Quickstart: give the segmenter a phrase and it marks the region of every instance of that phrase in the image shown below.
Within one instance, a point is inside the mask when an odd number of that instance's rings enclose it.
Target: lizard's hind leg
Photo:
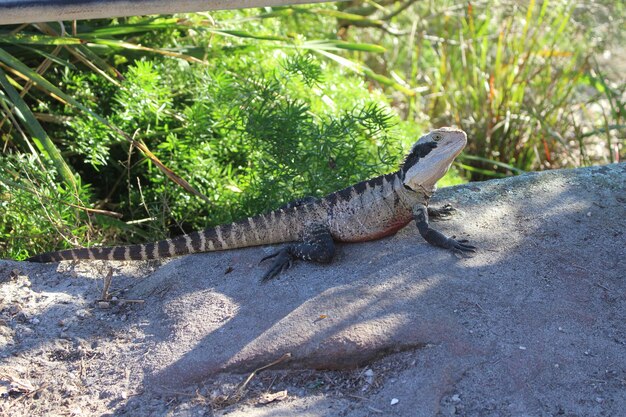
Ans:
[[[267,281],[275,277],[283,271],[289,268],[296,259],[321,263],[331,263],[335,252],[334,242],[327,226],[323,225],[312,225],[306,230],[301,242],[288,245],[277,252],[262,259],[261,262],[267,259],[275,258],[273,263],[266,273],[262,276],[262,281]]]

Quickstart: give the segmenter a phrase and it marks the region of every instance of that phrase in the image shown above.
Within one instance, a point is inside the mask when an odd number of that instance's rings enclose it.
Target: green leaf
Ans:
[[[59,65],[75,70],[76,68],[72,63],[66,60],[62,59],[55,55],[46,52],[40,49],[27,46],[22,46],[23,48],[43,57]]]
[[[337,40],[320,40],[318,41],[313,41],[305,42],[301,47],[313,50],[344,50],[359,51],[377,53],[382,53],[387,50],[383,47],[378,45],[362,43],[354,43]]]
[[[216,29],[203,29],[209,32],[225,36],[229,36],[241,38],[246,38],[260,40],[285,41],[290,41],[290,39],[286,37],[275,35],[263,35],[255,34],[247,32],[240,30]]]
[[[82,38],[96,38],[105,36],[130,35],[153,31],[169,29],[177,29],[181,26],[179,18],[170,18],[168,19],[157,19],[152,22],[145,22],[134,24],[128,24],[108,25],[104,27],[96,27],[82,26],[78,28]]]
[[[59,174],[68,185],[75,187],[76,181],[74,175],[62,157],[58,149],[50,139],[45,131],[35,117],[26,103],[11,84],[6,73],[0,67],[0,85],[9,97],[14,107],[13,112],[20,121],[25,129],[31,134],[39,149],[45,153],[54,164]],[[5,52],[0,48],[0,53]]]
[[[18,33],[10,35],[5,34],[0,36],[0,44],[17,44],[40,45],[74,45],[86,42],[78,38],[70,37],[63,37],[51,36],[40,34],[30,34]]]
[[[502,178],[506,177],[507,175],[493,171],[474,167],[472,166],[456,162],[455,164],[468,171],[478,173],[489,177]]]
[[[509,164],[508,164],[490,159],[472,155],[463,154],[458,157],[459,160],[469,160],[478,161],[494,165],[511,171],[517,174],[522,174],[526,172]]]
[[[166,49],[152,48],[115,39],[91,39],[89,42],[94,44],[103,45],[116,48],[149,52],[157,54],[181,59],[191,62],[205,64],[203,60],[187,55],[181,53]]]

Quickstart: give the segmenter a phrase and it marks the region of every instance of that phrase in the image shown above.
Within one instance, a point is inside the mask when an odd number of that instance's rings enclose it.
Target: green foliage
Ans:
[[[1,256],[22,259],[29,255],[54,247],[85,244],[92,236],[92,228],[88,219],[79,208],[90,199],[88,187],[79,188],[81,194],[76,194],[75,189],[59,183],[55,180],[56,174],[53,170],[41,165],[36,157],[21,155],[0,155],[0,252]],[[62,241],[68,237],[73,237],[69,242]]]
[[[368,177],[393,170],[406,149],[431,126],[456,125],[469,132],[468,152],[459,158],[463,174],[471,179],[508,175],[530,169],[618,160],[624,149],[624,83],[616,83],[596,61],[597,40],[622,33],[590,18],[623,22],[624,6],[611,8],[612,14],[586,14],[586,3],[575,6],[555,0],[521,5],[517,2],[493,1],[482,3],[387,1],[376,3],[369,1],[258,9],[162,17],[139,17],[79,22],[71,35],[67,24],[52,23],[20,27],[0,27],[0,137],[3,143],[0,165],[0,243],[0,255],[21,259],[36,252],[95,242],[118,243],[152,239],[226,222],[273,208],[297,197],[322,195]],[[447,185],[466,180],[454,169],[440,184]],[[601,148],[600,156],[587,150]]]
[[[608,112],[583,111],[595,103],[604,107],[605,98],[600,95],[589,95],[591,85],[599,91],[603,71],[597,71],[594,84],[588,83],[592,57],[597,53],[600,39],[607,39],[610,23],[623,29],[624,7],[619,5],[612,16],[604,16],[604,24],[589,24],[602,15],[604,8],[613,11],[613,4],[572,3],[553,0],[536,4],[533,0],[527,4],[492,1],[459,5],[452,2],[417,2],[396,16],[390,10],[366,9],[346,9],[367,15],[370,20],[378,16],[394,16],[384,21],[387,32],[395,35],[382,38],[387,51],[383,55],[364,58],[378,72],[396,74],[396,79],[405,86],[402,99],[408,120],[422,120],[427,117],[433,125],[458,125],[468,132],[469,142],[466,153],[474,157],[462,160],[472,179],[502,175],[527,170],[552,167],[572,166],[616,159],[613,155],[620,137],[624,138],[626,127],[619,105],[613,104]],[[366,30],[350,29],[348,39],[367,42],[380,36],[380,25],[368,24]],[[591,158],[576,156],[588,154],[586,149],[601,141],[601,135],[606,135],[607,146],[602,153]],[[625,92],[624,82],[604,91],[612,91],[605,99],[612,103]]]
[[[299,75],[306,86],[310,88],[318,85],[323,82],[323,71],[320,64],[311,55],[298,53],[291,55],[285,59],[283,66],[286,71],[290,73]]]
[[[143,118],[144,106],[117,123],[121,126],[129,122],[142,132],[142,139],[150,145],[160,159],[167,160],[170,168],[176,171],[189,173],[187,178],[211,200],[210,204],[189,197],[184,191],[158,175],[142,176],[143,201],[155,210],[166,203],[176,224],[165,226],[189,229],[226,222],[270,209],[295,198],[309,195],[320,196],[364,178],[391,169],[401,156],[401,147],[390,143],[388,132],[393,122],[388,109],[378,103],[354,104],[350,110],[323,109],[305,94],[298,94],[310,80],[300,69],[277,66],[270,75],[248,68],[246,77],[228,72],[215,72],[205,69],[194,77],[187,77],[185,91],[205,91],[191,102],[181,98],[161,107],[161,114]],[[151,130],[170,131],[164,137],[149,134]],[[140,196],[133,193],[128,206],[136,206]],[[138,184],[129,184],[131,190],[139,194]],[[165,87],[155,80],[155,90]],[[171,83],[172,79],[162,79],[163,84]],[[163,202],[163,197],[178,203]],[[138,166],[138,175],[145,167]]]
[[[501,22],[497,43],[490,42],[487,36],[491,18],[488,13],[482,16],[470,9],[462,21],[461,34],[467,41],[457,47],[442,45],[442,54],[445,58],[436,74],[441,76],[436,79],[435,88],[444,93],[442,100],[430,103],[430,114],[445,114],[439,119],[442,123],[450,116],[474,135],[469,149],[472,155],[497,160],[505,161],[519,169],[528,170],[537,167],[536,150],[541,149],[545,162],[550,162],[555,143],[546,133],[552,130],[565,131],[569,120],[563,118],[560,112],[561,104],[571,99],[577,80],[582,74],[584,57],[581,49],[564,46],[559,40],[570,35],[564,32],[569,22],[569,7],[556,5],[548,10],[549,2],[545,1],[541,10],[533,10],[534,2],[530,3],[523,25],[515,18],[511,17]],[[446,111],[442,106],[447,106],[450,110]]]

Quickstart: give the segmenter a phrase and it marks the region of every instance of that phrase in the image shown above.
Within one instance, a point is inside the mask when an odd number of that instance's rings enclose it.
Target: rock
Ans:
[[[64,361],[72,372],[106,376],[117,393],[123,386],[129,400],[107,398],[118,415],[167,415],[180,398],[196,398],[197,387],[236,373],[240,383],[260,367],[247,388],[275,392],[289,387],[289,400],[248,407],[245,402],[231,403],[225,413],[231,417],[267,415],[344,415],[389,414],[390,398],[402,399],[393,405],[393,415],[558,415],[620,415],[626,407],[626,392],[620,384],[626,337],[623,324],[626,304],[626,164],[539,173],[439,190],[432,204],[452,203],[458,210],[450,220],[432,224],[437,229],[478,246],[476,255],[463,258],[425,243],[411,224],[394,236],[373,242],[337,245],[337,255],[331,266],[299,262],[278,278],[262,285],[259,280],[267,267],[257,261],[276,250],[274,246],[188,256],[162,262],[157,269],[130,262],[115,279],[119,288],[130,287],[123,299],[145,301],[121,307],[109,303],[63,330],[66,339],[83,338],[87,347],[95,338],[101,342],[96,353],[85,349],[84,357]],[[84,261],[74,280],[84,283],[79,287],[64,287],[55,265],[18,264],[33,283],[28,292],[66,293],[70,310],[50,304],[34,314],[29,303],[4,319],[19,332],[32,316],[40,319],[35,336],[39,346],[58,340],[59,321],[78,317],[74,311],[96,301],[101,292],[93,278],[102,279],[94,262]],[[347,389],[319,369],[346,369]],[[22,350],[4,361],[13,368],[18,357],[29,368],[26,344],[15,344]],[[289,378],[289,372],[271,372],[275,369],[301,369],[309,378]],[[358,389],[372,377],[375,388],[364,394]],[[57,376],[58,369],[47,369],[45,358],[38,367]],[[19,284],[6,281],[0,289]],[[13,268],[17,262],[1,261]],[[309,389],[311,381],[322,383]]]

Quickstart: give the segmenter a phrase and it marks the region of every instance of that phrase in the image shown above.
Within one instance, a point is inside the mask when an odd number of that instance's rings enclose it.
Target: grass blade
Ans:
[[[374,72],[374,71],[362,64],[357,63],[340,56],[321,49],[311,48],[312,50],[333,60],[343,66],[359,74],[367,76],[375,80],[384,85],[390,86],[402,92],[408,96],[414,96],[416,92],[400,84],[389,78]]]
[[[337,40],[324,40],[320,41],[312,41],[306,42],[301,46],[308,49],[331,50],[345,50],[378,53],[382,53],[386,51],[385,47],[373,44],[348,42]]]
[[[463,154],[459,156],[459,160],[472,160],[494,165],[511,171],[516,174],[522,174],[526,172],[521,169],[515,167],[509,164],[482,157],[470,155]]]
[[[24,100],[11,84],[6,73],[0,67],[0,85],[9,97],[14,107],[13,112],[20,121],[23,126],[31,135],[41,151],[43,151],[52,162],[60,175],[67,184],[76,187],[76,181],[74,175],[62,157],[58,149],[51,140],[43,128],[39,123]]]

